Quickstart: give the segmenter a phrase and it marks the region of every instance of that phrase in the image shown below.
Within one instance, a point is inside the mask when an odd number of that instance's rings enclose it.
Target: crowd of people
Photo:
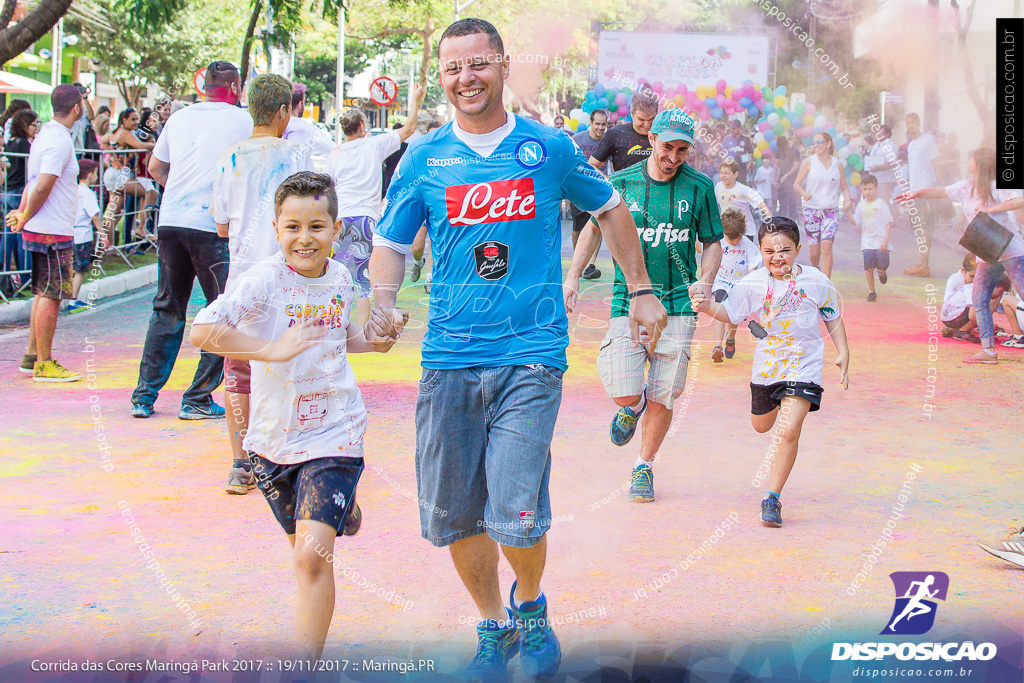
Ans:
[[[41,126],[25,108],[11,116],[11,139],[27,152],[18,200],[7,202],[6,222],[31,257],[33,303],[28,347],[19,369],[40,382],[73,382],[82,376],[51,358],[59,305],[82,283],[78,271],[100,229],[99,166],[87,152],[90,127],[100,151],[138,151],[134,167],[116,166],[115,194],[142,200],[151,217],[159,261],[158,281],[130,410],[135,418],[150,418],[184,341],[187,305],[197,278],[206,300],[188,335],[202,356],[177,415],[182,420],[227,418],[228,493],[242,494],[259,487],[291,545],[297,586],[296,639],[304,656],[320,657],[334,612],[333,559],[336,539],[359,532],[363,513],[356,501],[368,416],[347,353],[390,351],[409,318],[396,304],[410,253],[416,281],[423,269],[426,238],[433,254],[431,312],[421,350],[423,370],[416,402],[416,466],[422,536],[450,552],[456,571],[481,613],[476,654],[465,673],[468,679],[503,680],[514,656],[530,677],[554,674],[562,657],[541,586],[550,518],[551,445],[567,367],[568,313],[578,305],[580,280],[601,278],[594,259],[603,240],[614,258],[611,320],[597,359],[597,372],[613,406],[609,435],[615,446],[627,446],[642,423],[640,453],[631,468],[630,500],[654,503],[654,468],[684,387],[699,314],[716,321],[714,362],[735,358],[737,327],[745,322],[756,340],[751,371],[751,425],[758,434],[772,433],[772,467],[757,474],[765,489],[759,518],[766,527],[782,526],[782,493],[796,461],[804,420],[822,407],[825,331],[836,348],[839,385],[848,389],[851,358],[838,294],[830,276],[840,208],[860,230],[869,302],[878,300],[874,281],[887,282],[899,173],[863,177],[856,203],[828,133],[817,133],[805,158],[796,143],[780,137],[774,160],[755,166],[751,139],[737,121],[701,142],[692,119],[680,109],[663,109],[650,91],[633,96],[629,121],[609,129],[607,111],[592,111],[589,129],[575,135],[505,111],[502,96],[509,65],[499,33],[486,20],[462,19],[449,26],[438,41],[441,83],[456,117],[442,127],[420,117],[423,89],[412,87],[406,124],[371,138],[359,109],[342,114],[340,146],[302,117],[304,91],[279,75],[259,75],[248,84],[245,109],[238,70],[226,61],[208,65],[205,101],[180,108],[163,100],[154,111],[90,112],[80,87],[62,84],[52,91],[53,119]],[[993,309],[1014,312],[1011,330],[1021,335],[1015,311],[1024,311],[1024,241],[1013,213],[1024,208],[1023,195],[994,188],[994,151],[984,148],[970,156],[967,180],[940,186],[926,173],[898,197],[920,218],[926,202],[947,198],[961,203],[968,222],[981,212],[1017,234],[995,263],[969,258],[949,280],[943,318],[951,338],[980,341],[982,350],[966,362],[996,363]],[[907,157],[911,178],[941,156],[909,115]],[[574,256],[562,283],[559,207],[571,201]],[[499,548],[516,575],[506,605],[499,585]],[[898,154],[888,145],[869,157],[894,170]],[[812,265],[796,263],[806,243]],[[224,381],[225,407],[212,398]],[[313,156],[323,156],[323,174],[314,171]],[[927,260],[912,273],[928,275]]]

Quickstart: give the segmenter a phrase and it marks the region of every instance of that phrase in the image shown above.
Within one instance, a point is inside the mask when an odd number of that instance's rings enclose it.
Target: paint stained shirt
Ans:
[[[219,157],[227,148],[251,136],[253,128],[252,119],[246,110],[221,102],[201,102],[187,107],[175,113],[168,120],[151,154],[157,159],[170,165],[159,214],[159,226],[188,228],[208,232],[217,232],[211,209],[213,180]]]
[[[764,339],[758,340],[753,361],[751,383],[759,385],[768,385],[785,381],[808,382],[821,386],[825,345],[818,320],[831,321],[840,317],[840,299],[832,281],[819,270],[802,264],[791,289],[788,281],[779,280],[771,276],[767,267],[755,270],[739,281],[722,304],[733,324],[741,324],[750,314],[758,312],[757,318],[768,334]],[[768,297],[769,281],[773,290]]]
[[[313,170],[309,149],[294,142],[277,138],[261,137],[247,139],[231,147],[220,156],[214,178],[212,208],[215,223],[228,225],[230,261],[228,284],[232,283],[244,271],[280,251],[273,225],[275,196],[276,189],[285,179],[296,172]]]
[[[731,244],[724,238],[720,241],[723,251],[722,260],[714,282],[713,290],[721,289],[729,292],[739,280],[752,271],[763,265],[763,258],[759,249],[754,243],[744,237],[735,245]]]
[[[366,410],[347,356],[349,313],[356,293],[347,269],[329,258],[327,273],[319,278],[307,278],[294,271],[279,252],[243,273],[210,305],[197,314],[194,324],[229,324],[244,334],[271,342],[279,338],[289,327],[319,311],[323,316],[322,323],[329,328],[322,341],[285,362],[251,361],[250,424],[242,446],[277,464],[297,464],[317,458],[338,456],[362,457],[367,417]]]

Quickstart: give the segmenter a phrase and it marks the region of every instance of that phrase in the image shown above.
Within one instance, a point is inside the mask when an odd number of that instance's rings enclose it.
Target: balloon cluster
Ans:
[[[673,106],[681,108],[697,121],[710,121],[734,119],[754,121],[755,164],[760,167],[764,158],[771,158],[776,151],[777,139],[792,130],[805,146],[811,146],[815,133],[826,132],[832,137],[840,161],[851,184],[859,186],[864,163],[854,146],[842,137],[837,137],[836,127],[810,103],[790,103],[785,84],[776,88],[762,87],[748,80],[737,86],[729,86],[723,78],[712,85],[700,85],[690,91],[684,83],[670,88],[659,81],[652,83],[642,80],[638,87],[648,87],[660,98],[663,108]],[[587,92],[582,107],[571,110],[565,126],[575,131],[587,131],[590,113],[596,109],[608,110],[610,124],[630,120],[630,104],[635,91],[630,88],[610,89],[602,84],[598,84]],[[727,147],[736,143],[735,139],[725,138]]]

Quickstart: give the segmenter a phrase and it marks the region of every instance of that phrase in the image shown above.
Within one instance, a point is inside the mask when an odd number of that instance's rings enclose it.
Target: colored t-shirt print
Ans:
[[[821,385],[825,345],[818,320],[830,321],[840,317],[839,297],[834,285],[821,271],[810,266],[802,265],[791,289],[788,282],[771,278],[769,271],[763,268],[750,273],[737,283],[723,305],[733,324],[739,324],[755,311],[768,336],[757,341],[752,368],[751,382],[760,385],[768,385],[784,381],[806,382]],[[769,278],[772,282],[771,298],[768,297]]]
[[[721,242],[723,253],[722,261],[714,282],[713,290],[721,289],[729,292],[739,280],[750,272],[763,265],[763,259],[759,250],[751,241],[745,238],[741,238],[739,243],[735,245],[730,244],[724,238]]]
[[[631,213],[636,226],[652,287],[670,316],[693,315],[688,288],[695,279],[697,267],[695,245],[698,240],[705,244],[723,239],[721,221],[713,186],[707,177],[684,164],[670,182],[655,181],[648,175],[645,162],[611,175],[610,180]],[[620,267],[616,263],[611,317],[627,316],[629,312],[628,287]]]
[[[427,222],[434,262],[428,328],[422,345],[422,366],[431,370],[540,363],[566,370],[567,319],[561,292],[562,269],[559,201],[566,197],[585,212],[600,209],[614,197],[610,183],[588,163],[571,139],[562,132],[511,114],[504,137],[482,155],[458,137],[451,123],[411,143],[388,189],[386,210],[376,228],[375,243],[406,251],[423,223]]]
[[[244,447],[277,464],[295,464],[321,457],[338,456],[361,457],[366,423],[366,411],[346,352],[350,309],[355,297],[354,285],[346,268],[329,259],[327,273],[319,278],[307,278],[294,272],[279,253],[241,273],[217,300],[197,314],[194,324],[226,323],[246,334],[271,342],[300,321],[318,314],[323,316],[319,324],[329,328],[322,341],[286,362],[251,361],[250,426],[243,443]]]

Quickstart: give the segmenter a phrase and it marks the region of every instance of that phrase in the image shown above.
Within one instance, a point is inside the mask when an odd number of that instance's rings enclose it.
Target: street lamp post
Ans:
[[[342,140],[342,132],[340,124],[341,110],[343,105],[344,83],[344,57],[345,35],[345,9],[343,4],[338,2],[338,34],[337,57],[336,84],[336,99],[335,138],[337,143],[340,144]]]

